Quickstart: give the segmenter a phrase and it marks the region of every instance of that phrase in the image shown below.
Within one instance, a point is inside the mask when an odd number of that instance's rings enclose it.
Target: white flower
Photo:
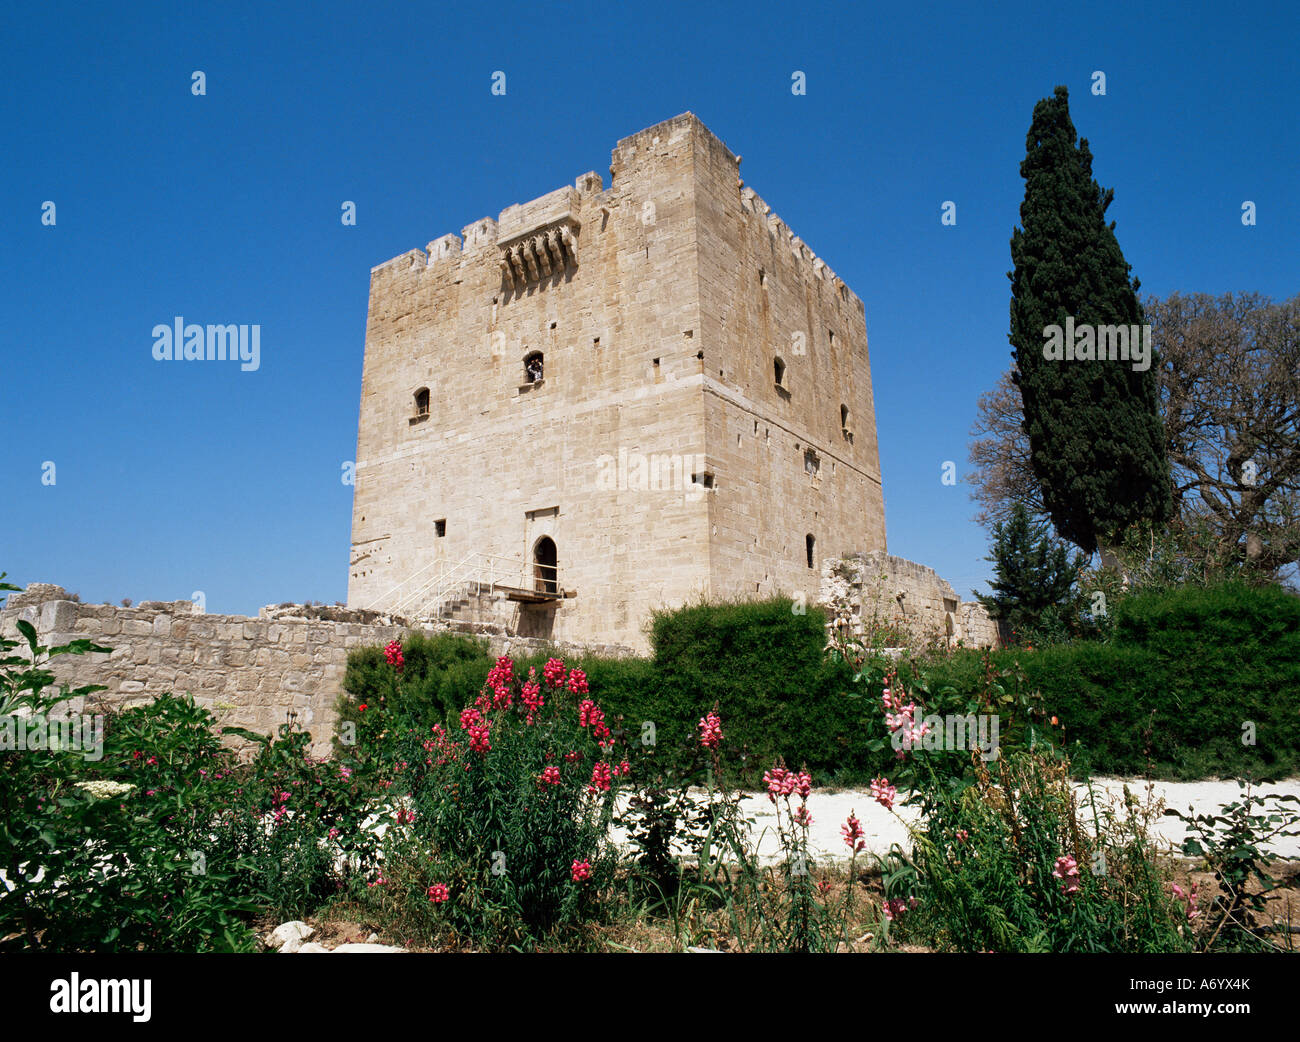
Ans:
[[[135,788],[134,784],[105,780],[97,780],[76,783],[76,787],[85,790],[97,799],[103,799],[121,796]]]

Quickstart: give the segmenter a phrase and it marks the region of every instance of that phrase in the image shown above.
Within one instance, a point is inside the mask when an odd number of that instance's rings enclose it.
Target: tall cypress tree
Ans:
[[[1116,543],[1126,528],[1141,520],[1166,521],[1173,512],[1172,493],[1160,417],[1154,353],[1147,370],[1136,372],[1131,361],[1046,359],[1045,332],[1052,325],[1064,330],[1070,317],[1076,329],[1086,326],[1140,326],[1144,320],[1134,281],[1105,212],[1113,199],[1113,189],[1102,190],[1092,175],[1092,158],[1086,139],[1078,141],[1069,113],[1067,88],[1058,85],[1053,96],[1036,103],[1021,172],[1027,186],[1020,212],[1022,228],[1015,228],[1011,242],[1013,264],[1010,333],[1033,469],[1040,483],[1045,506],[1059,534],[1089,553]]]

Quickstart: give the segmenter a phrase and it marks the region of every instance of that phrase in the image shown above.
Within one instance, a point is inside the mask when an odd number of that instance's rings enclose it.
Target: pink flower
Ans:
[[[570,671],[567,685],[569,692],[575,695],[584,694],[588,693],[588,684],[585,672],[576,668]]]
[[[404,666],[404,660],[401,645],[399,641],[395,639],[389,642],[384,649],[385,656],[389,664],[393,666],[399,674]]]
[[[897,789],[885,778],[879,777],[871,782],[870,790],[872,797],[879,803],[887,809],[891,809],[897,797]]]
[[[512,702],[512,696],[510,687],[514,679],[514,663],[508,656],[501,656],[496,662],[488,674],[486,684],[493,690],[493,697],[492,704],[497,708],[509,708]]]
[[[721,729],[721,720],[715,709],[699,721],[698,727],[700,731],[700,744],[706,748],[716,750],[724,735]]]
[[[780,766],[775,766],[764,774],[764,781],[768,789],[769,800],[775,804],[777,796],[787,797],[793,794],[800,785],[800,776]]]
[[[469,744],[470,750],[485,753],[491,750],[490,739],[490,728],[486,723],[468,727]]]
[[[1074,858],[1067,856],[1061,856],[1056,859],[1054,871],[1052,875],[1058,878],[1078,877],[1077,863]]]
[[[552,657],[546,663],[543,669],[543,678],[547,685],[553,687],[559,687],[563,685],[566,671],[563,661]]]
[[[860,821],[852,810],[846,822],[841,828],[841,833],[846,844],[855,854],[862,852],[865,848],[864,834]]]
[[[482,716],[479,710],[474,707],[467,707],[461,711],[460,718],[460,725],[462,729],[468,730],[481,722]]]
[[[919,904],[914,896],[906,899],[896,898],[887,900],[883,906],[883,910],[886,920],[892,921],[899,916],[906,910],[913,909]]]
[[[579,723],[582,728],[590,727],[598,741],[604,744],[602,740],[610,738],[610,732],[605,722],[604,714],[597,704],[589,699],[584,699],[579,706]]]
[[[1171,887],[1175,897],[1186,904],[1185,911],[1189,921],[1196,918],[1201,914],[1197,907],[1197,884],[1191,883],[1190,891],[1186,892],[1179,886],[1171,883]]]
[[[591,783],[588,787],[588,792],[594,794],[600,791],[609,791],[611,780],[611,765],[602,761],[595,764],[592,775]]]
[[[959,829],[955,832],[959,843],[965,843],[969,837],[968,831],[964,829]]]
[[[1053,876],[1061,880],[1061,888],[1063,893],[1068,894],[1079,891],[1077,863],[1074,858],[1067,856],[1061,856],[1056,859]]]
[[[434,903],[441,903],[446,902],[449,898],[449,891],[447,886],[441,883],[437,883],[432,885],[428,888],[427,893],[429,900]]]
[[[559,785],[561,780],[559,768],[555,766],[547,766],[538,777],[539,785]]]
[[[591,875],[591,865],[587,862],[574,859],[571,868],[571,877],[574,882],[583,882],[589,879]]]
[[[540,688],[535,679],[535,670],[530,669],[529,679],[522,685],[521,697],[527,713],[526,722],[531,725],[536,714],[544,706],[544,699]]]
[[[793,819],[795,823],[805,828],[810,827],[813,823],[813,819],[805,804],[801,804],[796,810],[793,815]]]

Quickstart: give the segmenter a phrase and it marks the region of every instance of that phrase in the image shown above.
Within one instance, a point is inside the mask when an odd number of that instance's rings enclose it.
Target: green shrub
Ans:
[[[1034,651],[1007,650],[991,656],[1000,669],[1018,667],[1028,688],[1041,694],[1044,711],[1060,721],[1073,756],[1095,772],[1128,775],[1146,773],[1173,778],[1243,775],[1268,779],[1285,777],[1300,770],[1300,729],[1294,724],[1300,709],[1300,599],[1277,587],[1253,587],[1234,583],[1133,595],[1121,601],[1115,611],[1113,635],[1108,643],[1083,641]],[[970,689],[983,668],[980,653],[960,652],[910,667],[926,674],[931,684]]]
[[[1124,800],[1104,803],[1090,792],[1081,811],[1066,761],[1040,746],[1036,751],[1017,750],[978,770],[971,783],[953,790],[944,778],[922,779],[916,799],[928,809],[924,824],[910,829],[914,843],[910,857],[896,848],[886,867],[886,895],[901,931],[943,949],[967,952],[1162,952],[1191,950],[1193,944],[1185,910],[1173,896],[1168,870],[1158,864],[1151,832],[1158,808],[1140,803],[1126,791]]]
[[[101,690],[94,685],[54,694],[48,660],[56,655],[108,651],[83,639],[57,648],[41,647],[31,624],[17,623],[27,646],[25,654],[15,655],[16,642],[0,639],[0,726],[6,735],[0,753],[0,870],[8,882],[0,893],[0,948],[41,948],[67,952],[248,950],[259,947],[249,923],[255,913],[270,911],[282,917],[307,915],[345,886],[350,872],[372,862],[378,841],[362,824],[373,794],[338,766],[309,756],[310,735],[286,724],[275,739],[234,728],[218,728],[210,712],[190,698],[164,694],[147,703],[103,714],[98,746],[89,751],[32,741],[34,721],[51,720],[63,702]],[[240,764],[219,737],[233,731],[261,745],[251,763]]]
[[[346,693],[339,698],[337,706],[339,721],[334,743],[336,753],[363,763],[381,747],[374,739],[389,726],[396,730],[410,728],[425,733],[435,723],[446,725],[481,689],[493,662],[486,641],[462,635],[445,633],[428,636],[415,631],[402,637],[404,664],[401,685],[396,683],[394,670],[385,659],[384,650],[378,646],[359,649],[349,654],[343,684]]]
[[[583,673],[556,660],[534,676],[518,673],[507,657],[495,664],[482,691],[463,708],[456,726],[388,736],[399,752],[388,806],[384,864],[369,890],[380,914],[420,924],[435,940],[524,949],[557,939],[563,945],[579,943],[586,924],[600,917],[600,901],[612,882],[617,857],[608,835],[621,779],[630,771],[625,752],[592,699]]]
[[[0,867],[5,879],[0,909],[0,949],[35,948],[65,952],[153,950],[245,950],[256,945],[244,918],[256,908],[256,900],[239,889],[235,867],[211,837],[224,797],[236,795],[224,769],[230,762],[212,732],[206,712],[181,699],[164,699],[105,722],[99,756],[35,741],[0,755]],[[30,623],[18,623],[31,658],[9,654],[18,644],[0,639],[0,721],[11,729],[20,713],[26,738],[37,721],[49,720],[62,702],[100,689],[90,686],[49,696],[42,692],[55,679],[44,665],[54,656],[107,650],[82,639],[56,649],[40,646]]]

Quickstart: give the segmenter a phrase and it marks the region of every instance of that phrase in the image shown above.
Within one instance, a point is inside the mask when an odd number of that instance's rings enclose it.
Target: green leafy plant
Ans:
[[[1164,812],[1184,822],[1190,832],[1182,844],[1183,853],[1205,860],[1219,888],[1206,909],[1196,909],[1194,897],[1188,900],[1189,920],[1204,912],[1198,944],[1204,949],[1253,950],[1278,946],[1268,938],[1275,925],[1265,922],[1268,895],[1280,889],[1281,883],[1267,871],[1277,858],[1265,846],[1276,839],[1300,835],[1300,815],[1293,807],[1300,807],[1300,797],[1288,794],[1257,794],[1249,782],[1241,779],[1242,798],[1222,805],[1217,813],[1184,813],[1172,808]]]
[[[185,776],[189,768],[220,765],[215,743],[192,705],[169,701],[154,712],[150,728],[144,711],[129,715],[122,726],[105,725],[99,759],[59,743],[34,744],[0,754],[0,865],[5,893],[0,904],[0,949],[33,948],[61,951],[188,950],[242,950],[254,945],[243,917],[255,910],[255,900],[230,893],[234,872],[217,857],[207,858],[214,802]],[[55,657],[109,651],[84,639],[53,648],[40,645],[33,625],[22,619],[16,625],[26,644],[26,654],[13,654],[19,642],[0,639],[0,715],[9,728],[49,720],[65,703],[102,689],[94,685],[56,690],[48,663]],[[149,752],[127,752],[145,730],[150,730]],[[133,775],[123,761],[143,763],[150,774]],[[146,788],[171,781],[167,792]]]

